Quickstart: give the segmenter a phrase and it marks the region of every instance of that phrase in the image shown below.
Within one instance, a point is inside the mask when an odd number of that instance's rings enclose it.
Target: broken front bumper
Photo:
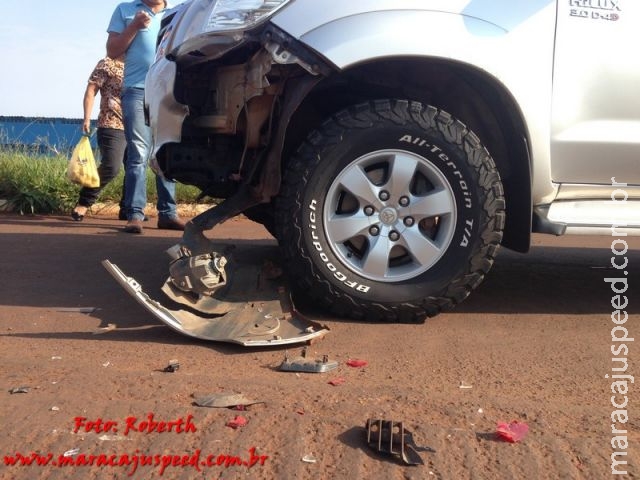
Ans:
[[[124,289],[157,318],[170,327],[184,335],[205,340],[236,343],[246,346],[262,346],[279,345],[306,342],[325,335],[328,329],[303,317],[292,305],[288,291],[272,282],[257,282],[250,284],[244,281],[237,281],[227,290],[213,296],[218,311],[226,311],[221,315],[203,316],[184,309],[172,310],[152,299],[142,290],[142,286],[133,278],[126,275],[114,264],[105,259],[102,264]],[[251,278],[253,266],[248,266],[238,272],[237,279]]]

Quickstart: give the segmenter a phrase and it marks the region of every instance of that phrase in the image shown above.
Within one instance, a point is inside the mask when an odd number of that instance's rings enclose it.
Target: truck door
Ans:
[[[558,0],[558,10],[553,82],[552,125],[551,146],[552,180],[560,183],[611,184],[611,177],[628,184],[640,184],[640,54],[636,53],[640,41],[640,2],[636,0]]]

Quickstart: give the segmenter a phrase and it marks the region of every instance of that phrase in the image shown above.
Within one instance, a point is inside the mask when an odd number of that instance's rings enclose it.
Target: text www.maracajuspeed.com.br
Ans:
[[[211,454],[201,458],[201,451],[197,450],[191,455],[144,455],[137,450],[132,454],[112,454],[108,455],[102,454],[96,455],[90,454],[60,455],[56,458],[52,453],[44,454],[33,452],[27,456],[17,451],[14,455],[4,455],[4,465],[8,467],[81,467],[94,467],[128,468],[127,476],[132,476],[139,466],[152,467],[157,467],[161,476],[167,468],[172,467],[193,468],[199,472],[203,468],[221,467],[225,468],[234,467],[243,467],[250,468],[256,465],[263,466],[269,457],[265,455],[257,455],[253,446],[248,453],[248,457],[244,458],[237,456],[222,454],[217,455]]]

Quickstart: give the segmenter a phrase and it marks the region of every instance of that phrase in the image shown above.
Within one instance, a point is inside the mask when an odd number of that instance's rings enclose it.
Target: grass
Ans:
[[[18,150],[0,148],[0,199],[8,202],[6,209],[13,212],[23,214],[69,214],[76,204],[81,187],[70,182],[66,176],[68,158],[62,155],[52,156],[31,152],[26,149]],[[100,202],[119,202],[122,190],[123,168],[119,175],[104,188],[98,200]],[[196,203],[200,190],[194,187],[177,183],[176,188],[176,203]],[[154,203],[157,199],[154,174],[149,168],[147,174],[147,183],[148,201]]]

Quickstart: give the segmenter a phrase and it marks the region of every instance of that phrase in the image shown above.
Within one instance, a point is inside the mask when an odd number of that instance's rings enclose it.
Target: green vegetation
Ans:
[[[8,200],[8,210],[22,214],[69,214],[76,203],[80,187],[70,182],[66,176],[68,159],[62,155],[50,156],[34,153],[24,150],[0,149],[0,200]],[[122,168],[120,174],[102,190],[99,202],[119,202],[122,189],[123,173]],[[200,191],[196,188],[178,183],[176,189],[176,202],[181,203],[195,203]],[[154,173],[149,169],[147,175],[147,183],[148,201],[155,203],[156,199]]]

